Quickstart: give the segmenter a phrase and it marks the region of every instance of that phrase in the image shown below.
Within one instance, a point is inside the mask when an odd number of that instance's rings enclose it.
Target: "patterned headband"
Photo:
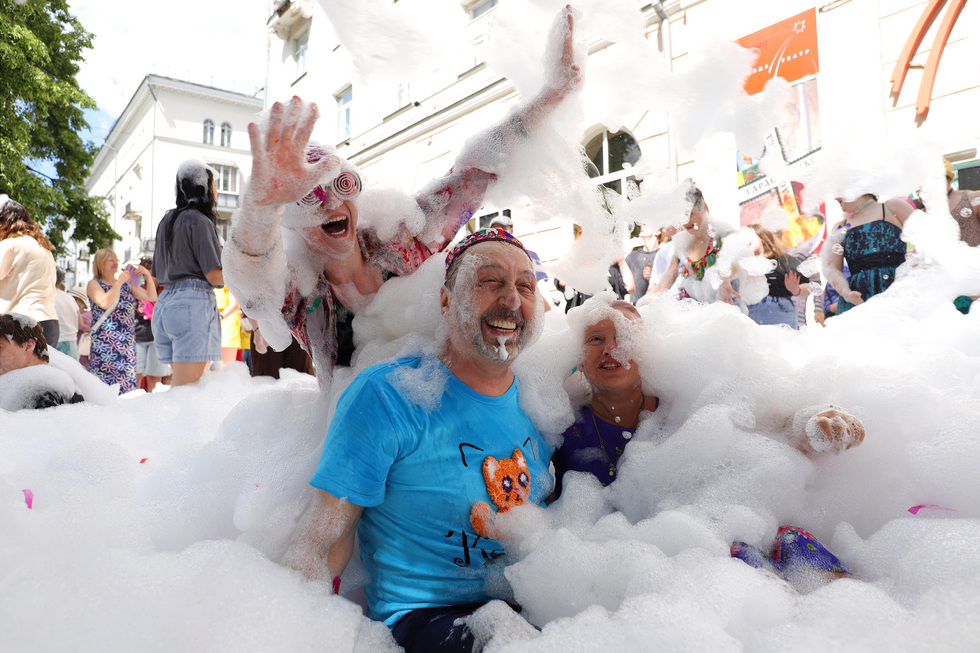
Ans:
[[[454,261],[458,259],[466,250],[474,245],[482,242],[497,241],[509,243],[519,248],[531,259],[530,255],[522,243],[511,234],[502,229],[496,228],[485,228],[477,231],[469,235],[457,244],[449,253],[446,258],[446,278],[448,278],[450,270]]]

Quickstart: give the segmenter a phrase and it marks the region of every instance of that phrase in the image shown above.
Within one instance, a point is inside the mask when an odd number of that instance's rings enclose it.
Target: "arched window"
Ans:
[[[226,122],[221,125],[221,147],[231,147],[231,141],[232,129],[230,124]]]
[[[213,145],[214,141],[214,128],[215,126],[213,121],[209,119],[206,119],[203,124],[203,143]]]
[[[632,177],[631,168],[640,160],[641,152],[639,144],[628,132],[622,131],[612,134],[607,131],[603,132],[591,139],[585,147],[587,155],[595,167],[592,171],[595,183],[603,185],[622,194],[625,190],[624,185],[626,180],[637,181]]]

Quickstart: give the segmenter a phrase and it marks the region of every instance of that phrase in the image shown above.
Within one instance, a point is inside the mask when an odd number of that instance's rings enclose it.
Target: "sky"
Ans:
[[[86,112],[91,131],[84,137],[100,146],[146,74],[156,74],[251,94],[262,88],[265,82],[266,29],[270,0],[172,0],[168,2],[123,2],[119,0],[70,0],[69,6],[86,30],[94,35],[93,48],[86,53],[78,75],[79,85],[97,102],[98,110]]]

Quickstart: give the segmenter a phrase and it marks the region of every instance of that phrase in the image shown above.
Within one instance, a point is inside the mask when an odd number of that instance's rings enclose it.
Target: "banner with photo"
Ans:
[[[781,122],[766,135],[765,152],[779,155],[791,170],[805,168],[812,164],[812,157],[821,147],[817,77],[819,70],[815,8],[804,12],[737,40],[742,47],[759,50],[756,63],[744,86],[750,95],[760,92],[769,80],[778,76],[789,82],[793,91],[792,100],[786,107]],[[759,170],[759,160],[737,153],[737,164],[741,225],[766,222],[762,217],[769,211],[784,211],[788,219],[788,228],[782,235],[787,246],[812,251],[819,247],[824,235],[824,221],[821,215],[802,215],[800,193],[802,185],[795,182],[777,183]]]

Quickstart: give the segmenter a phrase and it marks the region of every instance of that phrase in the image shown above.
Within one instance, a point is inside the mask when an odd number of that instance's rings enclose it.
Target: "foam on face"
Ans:
[[[908,270],[890,290],[820,328],[796,332],[759,327],[732,307],[656,301],[641,309],[647,343],[636,353],[645,389],[661,398],[661,408],[644,420],[624,454],[616,483],[604,489],[590,476],[569,474],[562,498],[547,510],[514,508],[504,518],[525,520],[506,575],[528,618],[544,628],[508,641],[508,628],[489,639],[486,651],[649,650],[771,650],[793,639],[814,650],[834,650],[843,640],[860,650],[969,650],[975,645],[980,565],[980,458],[978,400],[980,311],[960,316],[950,304],[957,294],[979,294],[977,252],[958,246],[942,217],[941,165],[916,143],[902,156],[876,145],[842,148],[841,127],[828,116],[822,127],[827,138],[806,185],[849,194],[866,190],[865,179],[886,197],[925,187],[931,215],[910,217],[905,232],[933,267]],[[314,379],[286,371],[280,381],[247,378],[242,365],[234,364],[195,387],[38,411],[0,414],[4,441],[0,465],[2,649],[7,650],[138,649],[150,641],[161,650],[224,648],[261,649],[397,650],[385,626],[366,621],[354,603],[330,595],[278,564],[311,492],[307,484],[317,462],[330,408],[354,373],[338,367],[330,397],[319,397]],[[685,120],[678,133],[682,148],[693,149],[715,129],[734,130],[738,118],[741,60],[719,45],[700,63],[670,76],[624,61],[633,74],[589,78],[589,95],[606,98],[604,124],[624,120],[640,98],[653,97]],[[359,367],[399,354],[437,350],[443,321],[437,312],[442,260],[408,278],[389,281],[357,322]],[[552,310],[542,324],[542,337],[514,362],[524,408],[553,445],[574,417],[562,384],[578,360],[570,319]],[[737,539],[765,548],[782,523],[803,525],[846,562],[857,576],[805,594],[728,556],[728,546]],[[605,210],[559,144],[540,150],[557,174],[527,187],[538,219],[582,224],[587,241],[612,254],[627,218]],[[802,405],[835,402],[860,417],[868,430],[865,443],[838,456],[805,457],[787,443],[793,415]],[[731,185],[730,156],[722,156],[724,183],[704,179],[710,158],[700,149],[695,175],[718,219],[726,218],[724,187]],[[498,28],[494,36],[524,60],[522,34]],[[352,21],[368,11],[354,2],[325,4]],[[649,174],[641,198],[671,191],[672,185]],[[570,268],[590,263],[591,247],[572,251]],[[503,3],[498,11],[542,10],[543,4]],[[503,611],[487,615],[491,626],[509,618]],[[611,259],[590,264],[602,278]],[[517,171],[532,169],[531,160],[510,162]]]

